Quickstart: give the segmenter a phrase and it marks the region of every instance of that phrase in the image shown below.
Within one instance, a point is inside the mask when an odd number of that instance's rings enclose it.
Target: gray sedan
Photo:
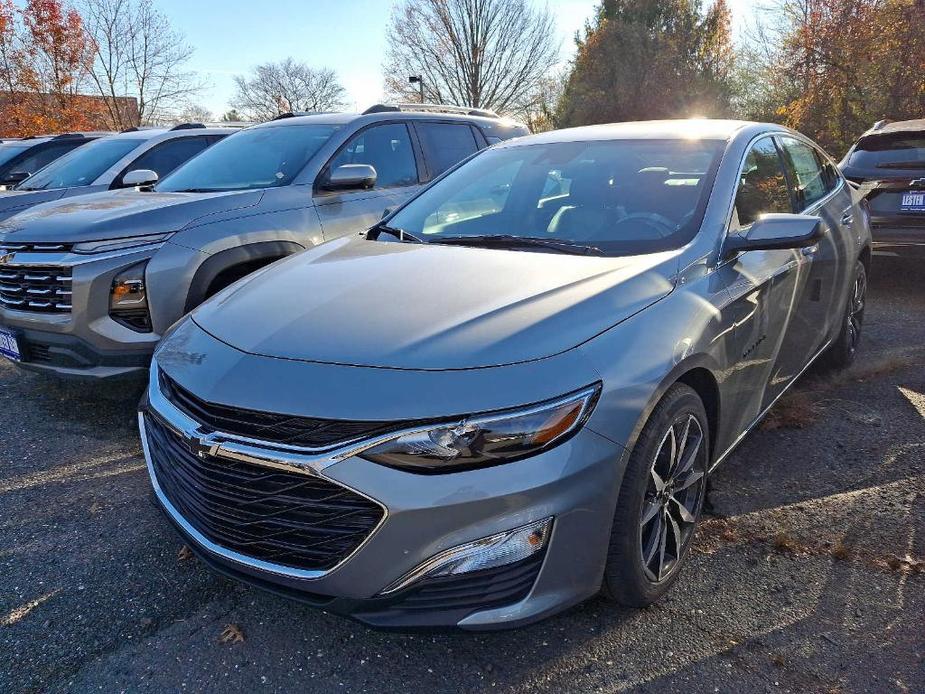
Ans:
[[[150,385],[139,419],[149,470],[160,505],[202,560],[226,574],[379,627],[499,628],[533,622],[601,592],[626,605],[645,606],[661,598],[680,575],[703,506],[707,477],[815,359],[843,368],[853,360],[863,321],[870,239],[867,219],[830,157],[805,137],[779,126],[727,121],[667,121],[590,127],[521,138],[481,152],[451,171],[366,233],[324,244],[230,287],[173,328],[152,360]]]

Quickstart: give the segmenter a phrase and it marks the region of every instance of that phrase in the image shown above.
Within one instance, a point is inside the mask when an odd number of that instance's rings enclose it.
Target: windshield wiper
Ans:
[[[380,233],[384,232],[404,242],[409,241],[416,243],[424,243],[424,241],[418,237],[402,229],[392,227],[382,224],[377,224],[368,231],[375,232],[374,240],[377,239]],[[367,238],[369,237],[369,233],[367,233]]]
[[[505,248],[528,247],[542,248],[564,253],[576,255],[605,255],[604,251],[596,246],[539,237],[524,237],[506,234],[499,234],[495,235],[438,237],[429,242],[437,244],[479,246]]]

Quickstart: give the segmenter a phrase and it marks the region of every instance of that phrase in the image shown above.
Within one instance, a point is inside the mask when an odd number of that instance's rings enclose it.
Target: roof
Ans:
[[[872,129],[866,132],[864,136],[871,135],[879,135],[900,132],[925,131],[925,119],[917,119],[913,120],[901,121],[887,123],[878,128]]]
[[[345,125],[361,119],[366,122],[405,120],[432,120],[436,119],[480,124],[494,127],[520,124],[499,118],[426,111],[403,111],[386,111],[366,114],[358,113],[326,113],[298,116],[292,116],[270,121],[253,126],[254,128],[281,127],[316,124],[321,125]]]
[[[678,119],[668,120],[638,121],[567,128],[519,138],[504,146],[516,146],[530,144],[621,139],[702,139],[727,140],[744,128],[758,124],[746,121],[702,119]],[[769,129],[781,127],[768,125]]]

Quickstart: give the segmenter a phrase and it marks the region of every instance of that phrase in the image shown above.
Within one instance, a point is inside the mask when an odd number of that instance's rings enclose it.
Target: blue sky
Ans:
[[[232,75],[246,73],[256,64],[291,57],[314,65],[334,68],[347,91],[349,109],[362,109],[382,98],[382,58],[385,46],[385,32],[393,0],[156,0],[156,4],[170,19],[175,28],[184,33],[195,52],[189,67],[202,75],[210,85],[197,102],[219,115],[226,110],[233,91]],[[548,5],[555,15],[563,62],[573,54],[573,36],[597,6],[599,0],[549,0]],[[755,3],[750,0],[730,0],[738,29],[750,14]],[[533,0],[539,7],[543,0]]]

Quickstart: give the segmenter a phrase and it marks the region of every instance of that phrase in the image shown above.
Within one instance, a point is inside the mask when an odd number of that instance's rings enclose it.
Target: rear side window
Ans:
[[[875,134],[862,137],[850,155],[848,164],[853,167],[906,170],[925,170],[925,132],[902,132],[900,133]]]
[[[784,154],[784,160],[791,182],[795,189],[798,211],[803,211],[824,197],[828,192],[821,165],[814,148],[798,140],[784,137],[781,141]]]
[[[457,163],[477,151],[478,146],[470,126],[463,124],[431,123],[418,123],[416,127],[419,134],[424,151],[424,155],[433,177],[438,176]]]
[[[172,140],[155,146],[134,160],[126,169],[126,173],[133,170],[144,169],[151,170],[158,174],[158,178],[163,178],[184,163],[207,148],[212,143],[205,137],[187,137]]]
[[[735,211],[737,218],[733,220],[733,230],[736,231],[750,225],[763,214],[792,212],[792,205],[783,166],[775,144],[771,138],[765,138],[754,144],[746,157],[735,201]]]
[[[403,124],[386,124],[367,128],[354,137],[334,158],[328,167],[329,171],[346,164],[369,164],[377,171],[376,188],[404,186],[417,184],[419,180],[415,157],[407,127]]]

